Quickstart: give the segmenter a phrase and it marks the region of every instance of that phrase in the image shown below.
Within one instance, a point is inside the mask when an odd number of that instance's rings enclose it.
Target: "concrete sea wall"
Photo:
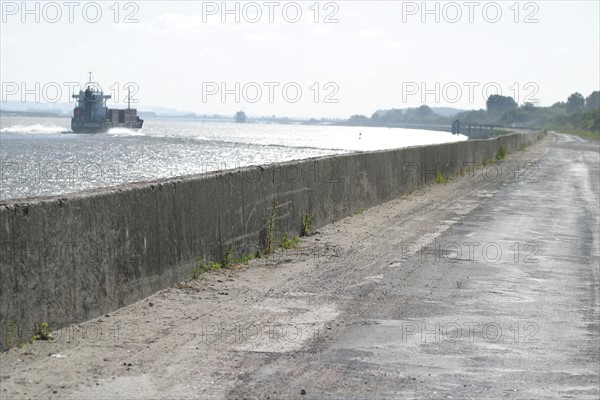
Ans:
[[[0,270],[0,324],[3,346],[36,324],[47,320],[53,329],[62,324],[82,321],[102,315],[148,296],[190,275],[196,259],[219,260],[229,246],[237,256],[256,251],[257,247],[264,247],[267,233],[266,225],[275,203],[275,242],[285,232],[293,236],[300,235],[302,216],[308,213],[312,218],[312,228],[316,229],[332,221],[401,196],[435,179],[438,170],[448,175],[456,174],[460,167],[471,166],[495,157],[501,145],[511,152],[540,139],[544,133],[533,132],[525,134],[513,134],[497,138],[374,152],[341,155],[119,186],[60,196],[0,202],[0,231],[1,237]]]

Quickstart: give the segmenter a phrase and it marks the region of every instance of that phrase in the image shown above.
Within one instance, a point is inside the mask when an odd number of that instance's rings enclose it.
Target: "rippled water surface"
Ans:
[[[124,183],[191,174],[334,154],[395,148],[426,144],[450,142],[467,139],[450,133],[407,129],[267,124],[241,124],[180,119],[148,119],[140,131],[117,128],[103,134],[88,135],[71,133],[69,118],[46,118],[2,117],[0,123],[1,199],[61,194]]]

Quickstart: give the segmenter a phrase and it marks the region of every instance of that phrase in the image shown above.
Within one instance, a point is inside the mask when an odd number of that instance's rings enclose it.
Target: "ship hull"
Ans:
[[[71,129],[73,133],[93,134],[96,133],[104,133],[108,131],[113,128],[121,128],[132,129],[137,130],[142,128],[144,120],[138,119],[138,121],[131,123],[113,123],[109,121],[99,122],[101,123],[93,122],[84,122],[80,120],[73,118],[71,122]]]

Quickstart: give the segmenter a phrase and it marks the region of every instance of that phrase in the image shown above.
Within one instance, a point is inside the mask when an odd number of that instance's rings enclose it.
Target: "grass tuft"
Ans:
[[[505,158],[507,153],[507,152],[506,148],[502,145],[499,146],[498,152],[496,156],[496,160],[501,160]]]
[[[224,264],[208,260],[205,258],[201,259],[198,255],[195,260],[194,268],[192,270],[191,276],[191,280],[195,280],[199,278],[202,273],[209,271],[213,271],[220,270]]]
[[[54,340],[49,330],[49,326],[47,322],[42,322],[38,324],[35,324],[34,331],[35,332],[31,339],[31,341],[42,340],[46,341],[49,340]]]
[[[287,233],[284,233],[284,234],[281,241],[279,245],[281,248],[290,249],[295,248],[298,244],[300,240],[299,237],[292,238],[291,239]]]
[[[438,170],[435,181],[438,184],[444,184],[448,182],[448,178],[440,171]]]
[[[312,231],[311,224],[312,217],[307,213],[305,214],[304,214],[302,218],[301,231],[301,236],[308,236],[312,235]]]
[[[270,216],[267,222],[266,228],[265,247],[265,254],[270,255],[273,250],[273,238],[275,227],[275,222],[276,208],[278,205],[278,201],[273,201]]]

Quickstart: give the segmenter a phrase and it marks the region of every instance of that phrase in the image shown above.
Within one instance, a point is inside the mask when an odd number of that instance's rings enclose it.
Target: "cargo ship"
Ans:
[[[116,128],[141,129],[144,121],[137,116],[137,110],[130,108],[130,97],[128,92],[128,105],[127,109],[109,109],[106,105],[107,100],[111,98],[110,94],[105,96],[100,86],[92,81],[90,72],[89,80],[84,89],[79,91],[79,93],[72,96],[77,102],[71,122],[71,128],[74,133],[99,133],[106,132],[112,128]]]

